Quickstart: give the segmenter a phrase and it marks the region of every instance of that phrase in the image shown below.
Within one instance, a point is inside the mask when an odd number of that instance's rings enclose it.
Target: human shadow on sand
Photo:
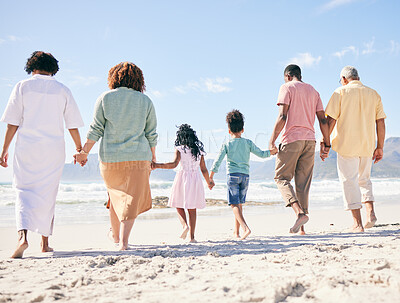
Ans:
[[[125,251],[102,250],[88,249],[69,251],[57,251],[50,255],[39,257],[29,257],[32,258],[58,258],[81,257],[96,257],[103,256],[107,257],[130,256],[135,256],[145,258],[161,257],[166,258],[181,258],[206,256],[223,257],[228,257],[238,255],[258,255],[284,253],[290,250],[303,246],[313,247],[320,251],[324,251],[332,249],[336,251],[352,247],[362,247],[368,245],[362,240],[365,238],[375,238],[392,236],[399,237],[400,229],[392,229],[390,230],[374,228],[372,231],[359,234],[338,232],[327,232],[302,236],[293,235],[283,236],[254,236],[243,241],[235,240],[204,241],[193,244],[182,244],[170,245],[166,244],[154,245],[130,245],[129,250]],[[352,240],[347,242],[335,243],[334,239],[347,239]],[[359,239],[359,242],[353,241]]]

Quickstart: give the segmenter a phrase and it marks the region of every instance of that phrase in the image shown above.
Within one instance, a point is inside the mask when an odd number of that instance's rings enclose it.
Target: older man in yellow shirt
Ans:
[[[342,69],[340,76],[340,82],[342,86],[335,90],[327,105],[325,112],[328,117],[329,129],[333,134],[332,147],[337,153],[337,164],[339,177],[343,190],[345,209],[351,210],[354,222],[351,232],[363,232],[365,228],[371,228],[377,220],[374,210],[374,199],[370,177],[371,173],[372,162],[377,163],[383,158],[383,148],[385,136],[385,115],[379,94],[374,90],[363,85],[359,80],[358,70],[351,66],[347,66]],[[367,215],[366,224],[362,225],[361,213],[362,203],[366,206]],[[327,153],[321,153],[322,160],[327,157]],[[375,135],[376,128],[377,139]]]

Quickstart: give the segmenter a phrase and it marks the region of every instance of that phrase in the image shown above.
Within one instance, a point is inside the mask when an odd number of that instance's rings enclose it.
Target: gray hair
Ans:
[[[352,66],[345,66],[342,70],[340,74],[341,79],[343,76],[346,79],[358,80],[359,78],[358,72],[356,68]]]

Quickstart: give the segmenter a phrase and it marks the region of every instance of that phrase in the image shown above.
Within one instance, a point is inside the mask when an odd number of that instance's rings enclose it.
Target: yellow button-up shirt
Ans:
[[[376,91],[364,85],[359,81],[354,80],[346,85],[336,89],[330,99],[326,108],[325,114],[331,117],[337,121],[332,137],[332,148],[342,156],[353,157],[372,157],[375,147],[376,137],[375,126],[376,120],[386,118],[380,96]]]

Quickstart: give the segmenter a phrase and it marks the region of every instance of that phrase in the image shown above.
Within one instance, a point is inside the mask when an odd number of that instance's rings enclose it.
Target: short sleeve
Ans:
[[[322,101],[318,92],[316,92],[316,99],[317,97],[316,106],[316,112],[323,111],[324,109],[322,102]]]
[[[283,84],[280,88],[278,98],[277,105],[281,105],[283,104],[290,105],[290,92],[285,84]]]
[[[65,125],[67,129],[72,129],[77,128],[85,126],[84,125],[80,112],[71,92],[67,88],[66,91],[66,103],[64,111],[64,117]]]
[[[383,109],[383,107],[380,95],[377,92],[378,102],[377,100],[376,113],[376,120],[381,119],[385,119],[386,117],[386,115]]]
[[[1,119],[2,122],[13,125],[18,126],[22,123],[23,117],[23,105],[21,87],[21,83],[19,83],[14,87],[9,99],[7,106],[3,115]]]
[[[340,114],[340,102],[341,96],[339,91],[335,91],[331,97],[326,108],[325,113],[326,115],[331,117],[336,120],[339,118]]]

